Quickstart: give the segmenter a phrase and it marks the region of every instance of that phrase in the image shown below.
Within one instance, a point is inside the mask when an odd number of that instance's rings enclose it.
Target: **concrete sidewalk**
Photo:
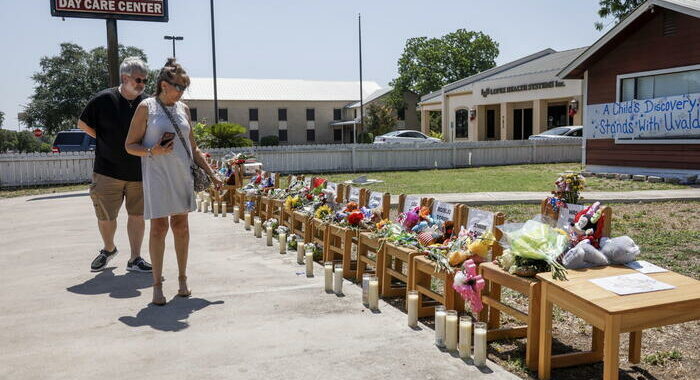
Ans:
[[[624,203],[670,201],[687,201],[691,200],[700,201],[700,188],[689,188],[691,189],[669,190],[647,190],[620,192],[583,192],[582,195],[587,202],[599,201],[607,203]],[[432,194],[423,194],[420,196],[434,198],[445,202],[456,203],[462,203],[472,205],[495,204],[530,203],[538,203],[552,194],[548,192],[483,192],[481,193],[454,193]],[[398,205],[398,195],[392,195],[392,205]]]
[[[214,218],[211,214],[191,213],[191,242],[189,276],[193,295],[190,299],[173,298],[177,288],[177,271],[171,236],[167,240],[164,290],[170,303],[163,307],[149,306],[151,275],[126,273],[124,269],[129,254],[125,215],[120,216],[117,243],[122,252],[110,264],[116,266],[100,273],[90,273],[89,265],[100,245],[91,203],[85,192],[0,200],[0,276],[3,285],[0,294],[0,378],[190,378],[385,379],[518,379],[491,362],[481,370],[435,348],[433,331],[425,326],[415,331],[406,326],[406,314],[381,301],[381,313],[373,314],[361,305],[361,288],[346,281],[344,285],[345,297],[324,294],[321,267],[315,266],[316,277],[307,279],[293,254],[279,255],[276,247],[266,247],[263,239],[256,239],[228,218]]]

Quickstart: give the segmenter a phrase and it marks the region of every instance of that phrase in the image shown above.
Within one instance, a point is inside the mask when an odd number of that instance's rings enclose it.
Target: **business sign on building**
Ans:
[[[694,94],[639,100],[591,105],[587,106],[585,114],[587,128],[584,128],[586,138],[601,139],[621,138],[626,139],[664,137],[700,137],[700,93]]]
[[[553,81],[533,83],[511,86],[495,88],[485,88],[481,90],[482,97],[486,97],[490,95],[501,94],[516,92],[537,90],[553,88],[558,87],[563,87],[567,84],[563,81],[553,80]]]
[[[168,11],[167,0],[51,0],[51,12],[52,16],[61,17],[70,17],[93,18],[114,19],[147,21],[168,22]]]

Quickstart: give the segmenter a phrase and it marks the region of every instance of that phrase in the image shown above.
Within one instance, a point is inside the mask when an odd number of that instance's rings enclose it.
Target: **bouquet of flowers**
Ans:
[[[271,218],[263,222],[262,226],[264,230],[267,230],[268,227],[272,228],[273,234],[274,236],[275,232],[279,226],[279,221],[275,218]]]
[[[287,211],[291,210],[296,209],[302,206],[302,204],[301,200],[299,196],[288,196],[285,201],[285,202],[284,206]]]
[[[307,250],[311,250],[313,253],[313,260],[316,261],[321,261],[323,258],[323,249],[319,244],[315,243],[305,243],[305,249]]]
[[[569,247],[569,237],[565,232],[551,227],[537,219],[532,219],[524,223],[504,224],[500,228],[503,233],[501,244],[506,250],[499,260],[499,264],[505,270],[518,275],[532,277],[538,272],[553,271],[553,279],[566,280],[566,269],[555,260]]]
[[[567,172],[561,174],[559,178],[555,182],[555,190],[551,192],[554,196],[549,198],[555,211],[562,206],[561,202],[566,203],[577,204],[583,199],[580,195],[580,192],[585,188],[585,178],[578,172]]]
[[[299,235],[294,234],[290,234],[292,235],[287,236],[287,249],[291,251],[296,251],[297,249],[298,242],[300,239]]]
[[[289,227],[285,226],[278,226],[277,228],[273,229],[273,236],[277,237],[280,235],[278,234],[284,233],[288,235],[290,230]]]

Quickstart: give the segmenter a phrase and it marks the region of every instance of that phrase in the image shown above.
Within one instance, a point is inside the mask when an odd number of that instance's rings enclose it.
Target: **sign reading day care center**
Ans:
[[[694,94],[639,100],[591,105],[587,106],[585,114],[587,121],[585,131],[586,137],[595,139],[669,137],[700,137],[700,93]]]
[[[51,12],[53,16],[60,17],[106,18],[115,19],[168,22],[168,9],[167,0],[51,0]]]

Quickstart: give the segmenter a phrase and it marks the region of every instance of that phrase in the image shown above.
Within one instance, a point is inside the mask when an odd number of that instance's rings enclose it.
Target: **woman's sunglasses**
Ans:
[[[172,86],[177,90],[180,92],[184,92],[186,90],[187,86],[185,84],[184,86],[179,84],[168,81],[165,81]]]

